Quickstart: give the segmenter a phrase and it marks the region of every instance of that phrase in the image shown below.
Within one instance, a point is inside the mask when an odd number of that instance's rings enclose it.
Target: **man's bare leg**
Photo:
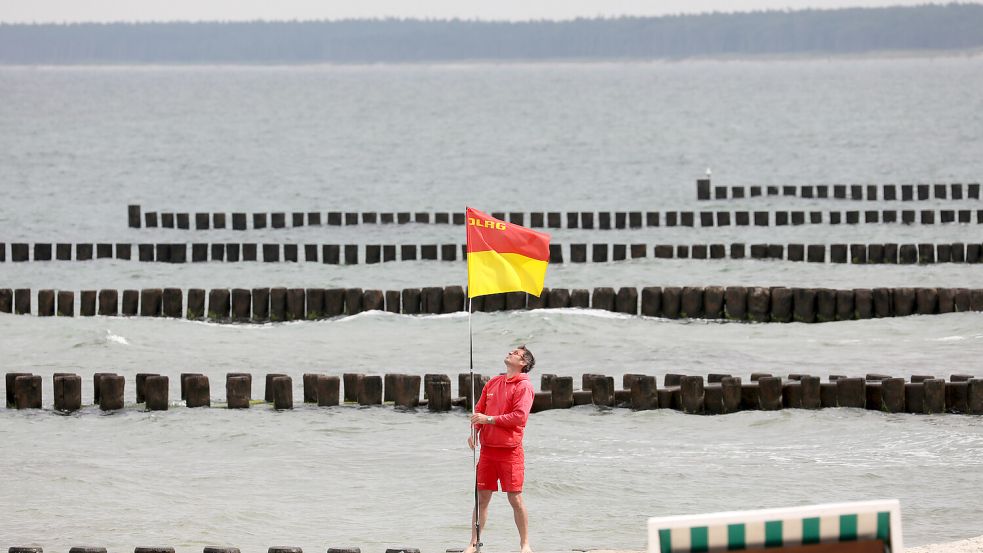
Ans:
[[[509,502],[513,509],[515,522],[518,530],[520,541],[520,549],[522,553],[533,553],[529,543],[528,534],[528,514],[522,498],[521,492],[509,492],[508,495]]]
[[[488,506],[492,497],[493,491],[489,490],[478,490],[478,500],[480,512],[480,528],[484,530],[487,519]],[[463,553],[475,553],[477,539],[475,523],[475,513],[473,509],[471,527],[471,539],[467,548],[465,548]]]

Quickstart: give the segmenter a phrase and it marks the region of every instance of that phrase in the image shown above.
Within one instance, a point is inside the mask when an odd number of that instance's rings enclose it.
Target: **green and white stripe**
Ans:
[[[790,520],[776,520],[704,526],[678,527],[658,530],[661,553],[712,553],[741,550],[751,548],[791,546],[819,543],[882,539],[887,545],[890,537],[890,511],[881,511],[818,517],[797,518]]]

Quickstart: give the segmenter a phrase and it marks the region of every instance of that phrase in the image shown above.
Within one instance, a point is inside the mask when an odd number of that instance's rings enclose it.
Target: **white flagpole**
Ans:
[[[470,429],[473,442],[475,446],[473,450],[473,465],[475,473],[474,486],[475,518],[474,522],[476,551],[480,553],[482,545],[480,537],[480,518],[477,482],[477,460],[479,444],[478,441],[478,433],[474,425],[470,425]],[[468,312],[469,336],[470,379],[471,383],[471,415],[475,413],[477,389],[474,373],[473,356],[472,310],[472,305],[470,295],[467,302]]]

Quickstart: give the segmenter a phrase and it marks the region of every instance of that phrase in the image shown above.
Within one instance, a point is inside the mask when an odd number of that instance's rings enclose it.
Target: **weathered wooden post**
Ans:
[[[123,376],[112,374],[103,374],[98,378],[99,394],[99,405],[101,410],[106,411],[122,409],[124,405],[124,394],[125,380]]]
[[[286,410],[293,409],[293,396],[292,379],[288,376],[278,376],[273,379],[273,396],[274,409],[279,410]]]
[[[428,410],[432,412],[438,412],[449,411],[451,407],[451,383],[449,377],[444,379],[431,379],[426,382],[426,394],[428,397]]]
[[[208,376],[198,374],[196,375],[190,375],[183,380],[185,387],[185,400],[187,408],[206,407],[210,407],[210,388]]]
[[[648,410],[658,408],[657,382],[654,376],[641,375],[633,380],[630,387],[631,397],[631,408],[634,410]]]
[[[54,407],[56,411],[65,412],[73,412],[81,408],[81,396],[82,384],[81,377],[75,374],[57,373],[53,377]]]
[[[14,380],[14,404],[17,409],[38,409],[42,408],[42,380],[40,376],[32,375],[26,375],[22,376],[17,376]]]
[[[288,376],[280,373],[268,373],[265,378],[265,382],[264,401],[268,403],[274,402],[275,389],[274,382],[276,378]]]
[[[344,402],[356,402],[358,399],[358,395],[359,381],[366,375],[359,373],[344,373],[342,377],[344,386]]]
[[[366,375],[358,380],[357,400],[360,406],[382,405],[383,401],[383,382],[381,376],[373,375]]]
[[[337,376],[317,375],[316,386],[316,393],[318,406],[335,406],[339,405],[339,396],[340,380]]]
[[[251,401],[251,375],[242,373],[227,373],[226,378],[226,394],[227,408],[234,409],[249,408]]]
[[[145,380],[144,384],[145,406],[147,410],[154,411],[167,410],[169,406],[169,379],[167,376],[155,375],[148,375]]]

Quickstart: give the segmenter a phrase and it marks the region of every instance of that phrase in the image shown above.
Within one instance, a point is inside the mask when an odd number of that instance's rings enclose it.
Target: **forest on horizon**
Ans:
[[[608,60],[651,60],[722,56],[806,55],[845,55],[898,51],[969,51],[983,49],[983,4],[955,4],[900,7],[758,12],[517,22],[400,19],[288,22],[223,22],[0,24],[0,64],[269,64],[453,62],[457,61]]]

